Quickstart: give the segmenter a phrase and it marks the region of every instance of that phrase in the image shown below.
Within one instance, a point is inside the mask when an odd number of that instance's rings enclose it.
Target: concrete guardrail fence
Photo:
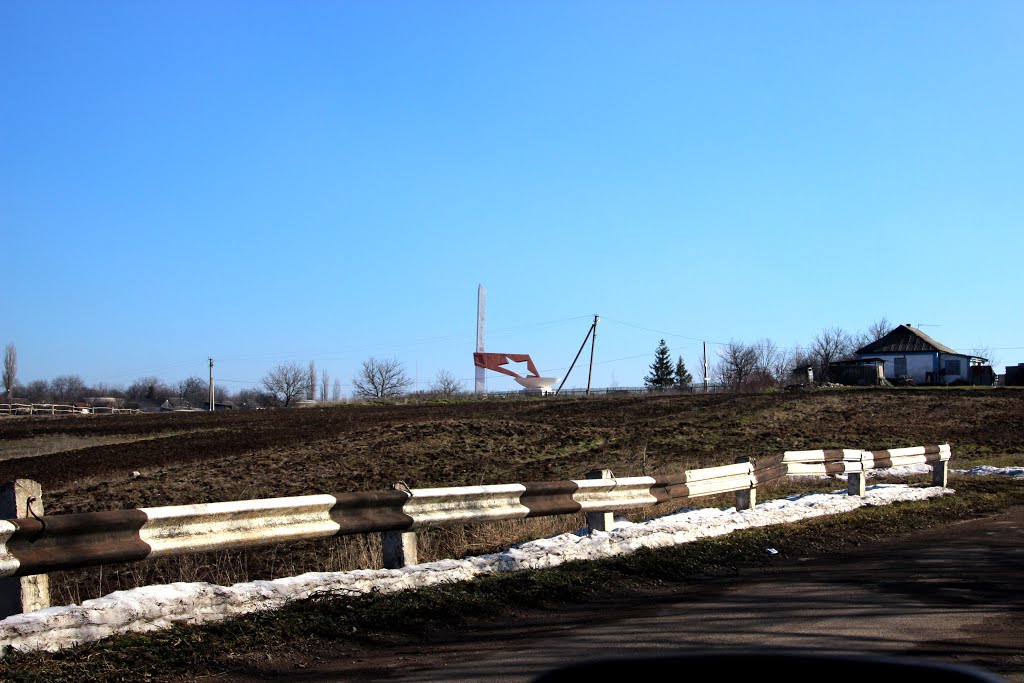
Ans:
[[[592,470],[586,479],[497,485],[410,489],[399,482],[393,490],[320,495],[45,516],[42,512],[41,491],[37,483],[19,479],[0,493],[0,616],[49,606],[45,572],[169,556],[353,534],[384,533],[384,566],[394,568],[416,563],[416,528],[584,513],[591,531],[610,530],[614,511],[645,508],[669,501],[735,492],[737,509],[748,509],[756,505],[756,487],[786,476],[847,474],[849,495],[864,495],[867,469],[930,463],[935,485],[946,486],[950,445],[943,445],[871,451],[849,449],[790,451],[771,457],[741,458],[733,464],[653,477],[614,477],[610,470]]]

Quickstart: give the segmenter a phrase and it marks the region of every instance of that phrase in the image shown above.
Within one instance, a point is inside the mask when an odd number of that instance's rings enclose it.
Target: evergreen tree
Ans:
[[[681,356],[679,356],[675,367],[675,382],[678,387],[683,388],[690,386],[693,380],[692,376],[686,368],[683,360]]]
[[[650,366],[651,373],[644,380],[646,388],[657,389],[666,389],[672,387],[674,383],[674,367],[671,359],[669,350],[663,338],[657,347],[654,362]]]

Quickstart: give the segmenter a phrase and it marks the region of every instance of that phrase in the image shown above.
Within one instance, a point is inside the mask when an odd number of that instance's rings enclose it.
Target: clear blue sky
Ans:
[[[18,345],[21,381],[77,372],[90,382],[126,383],[152,373],[170,381],[204,373],[208,355],[231,390],[248,386],[279,361],[310,361],[346,382],[366,356],[397,356],[424,385],[442,368],[471,383],[477,283],[488,288],[488,350],[532,354],[545,374],[563,374],[597,312],[600,316],[595,385],[640,385],[660,337],[695,370],[701,339],[805,343],[825,326],[861,330],[876,319],[926,324],[929,335],[962,350],[987,344],[1004,364],[1024,361],[1024,320],[1021,316],[1024,191],[1024,3],[956,2],[31,2],[8,0],[0,5],[0,222],[5,284],[0,313],[0,342]],[[512,381],[491,376],[491,389],[516,388]]]

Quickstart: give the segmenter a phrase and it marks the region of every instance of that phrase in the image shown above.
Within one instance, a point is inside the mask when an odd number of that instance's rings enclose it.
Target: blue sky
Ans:
[[[772,339],[782,347],[806,343],[825,326],[859,331],[878,318],[931,325],[923,330],[961,351],[985,344],[1002,363],[1024,362],[1024,323],[1017,312],[1022,288],[1024,116],[1024,6],[1016,2],[698,2],[7,2],[0,4],[0,224],[8,293],[0,307],[0,342],[17,344],[21,381],[77,372],[90,382],[126,383],[152,373],[171,381],[204,373],[208,355],[232,390],[249,386],[278,362],[311,360],[346,383],[366,356],[397,357],[424,386],[443,368],[471,384],[477,283],[488,287],[488,350],[531,354],[546,374],[564,374],[596,313],[600,316],[594,384],[639,386],[661,337],[696,370],[700,341]],[[492,376],[491,389],[516,388],[512,381]]]

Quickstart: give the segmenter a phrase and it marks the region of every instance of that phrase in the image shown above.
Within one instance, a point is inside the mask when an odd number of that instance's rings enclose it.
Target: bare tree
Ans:
[[[2,376],[3,383],[7,394],[7,402],[11,404],[13,389],[16,381],[17,371],[17,354],[15,345],[12,343],[8,343],[5,348],[4,361]]]
[[[757,367],[757,353],[754,348],[732,340],[719,350],[719,362],[716,368],[716,374],[719,382],[733,390],[738,391],[748,387]]]
[[[852,347],[851,337],[839,327],[825,328],[821,333],[815,336],[810,347],[809,352],[814,360],[816,378],[820,378],[824,381],[829,381],[829,364],[847,358],[856,347]]]
[[[792,370],[800,352],[799,346],[794,348],[779,348],[770,369],[771,373],[775,380],[780,385],[785,385],[789,383]]]
[[[146,377],[141,377],[136,380],[126,389],[125,394],[127,399],[135,401],[159,401],[169,396],[174,394],[174,390],[166,385],[163,381],[153,375]]]
[[[182,399],[194,407],[198,407],[203,402],[209,400],[209,388],[208,381],[197,377],[193,376],[179,381],[176,386],[178,398]]]
[[[975,357],[982,358],[988,361],[988,365],[994,368],[999,365],[1001,360],[997,354],[993,354],[992,349],[986,345],[980,344],[972,348],[969,352],[970,355]]]
[[[65,403],[71,402],[79,398],[83,395],[86,386],[80,376],[76,375],[62,375],[54,378],[51,382],[51,391],[55,400]]]
[[[270,395],[255,388],[240,389],[235,398],[238,408],[242,410],[252,410],[273,405],[276,400]]]
[[[292,362],[278,365],[267,373],[261,380],[262,385],[278,404],[288,407],[297,398],[307,394],[309,381],[308,371],[296,363]]]
[[[756,376],[756,383],[768,386],[775,383],[775,374],[774,370],[779,361],[780,352],[775,342],[767,338],[764,338],[752,344],[751,347],[756,358],[754,371],[753,375]]]
[[[463,390],[462,382],[455,378],[453,374],[446,370],[440,370],[437,375],[434,381],[429,388],[429,392],[436,395],[448,397],[460,394]]]
[[[364,398],[388,398],[402,394],[405,389],[412,384],[412,380],[405,373],[404,365],[394,358],[381,360],[372,357],[362,362],[361,368],[353,378],[352,383],[355,395]]]
[[[868,342],[877,340],[892,331],[892,325],[884,315],[883,317],[871,324],[867,330],[868,336],[872,339]]]
[[[317,377],[315,361],[311,360],[310,359],[308,367],[308,374],[306,390],[306,398],[309,400],[316,400],[317,381]]]
[[[335,378],[332,385],[331,400],[335,402],[341,401],[342,397],[342,386],[341,382],[339,378]]]
[[[49,400],[50,390],[50,386],[48,381],[44,380],[33,380],[25,387],[24,392],[25,397],[29,402],[36,403],[41,403]]]
[[[329,376],[325,369],[321,372],[320,387],[320,400],[323,402],[327,402],[329,393]]]
[[[855,351],[879,339],[887,334],[891,331],[891,324],[884,315],[883,317],[870,324],[864,331],[852,336],[850,342],[850,350]]]

